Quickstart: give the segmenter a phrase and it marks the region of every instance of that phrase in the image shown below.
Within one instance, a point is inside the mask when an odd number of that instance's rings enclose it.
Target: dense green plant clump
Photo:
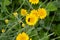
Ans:
[[[0,0],[0,40],[60,40],[60,0]]]

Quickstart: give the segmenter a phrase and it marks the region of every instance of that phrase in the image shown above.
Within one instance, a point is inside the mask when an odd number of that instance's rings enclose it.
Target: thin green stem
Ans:
[[[45,1],[45,2],[40,5],[39,4],[39,8],[45,4],[48,0]]]
[[[23,0],[23,3],[21,5],[16,11],[20,10],[20,8],[24,5],[25,1],[26,0]]]
[[[33,9],[32,5],[26,0],[26,1],[28,4],[31,10],[32,9]]]

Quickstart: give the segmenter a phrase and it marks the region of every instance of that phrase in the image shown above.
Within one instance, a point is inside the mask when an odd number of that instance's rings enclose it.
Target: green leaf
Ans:
[[[2,2],[2,1],[3,0],[0,0],[0,6]]]
[[[39,36],[37,30],[35,29],[31,31],[30,38],[31,36],[33,40],[39,40]]]
[[[49,35],[48,37],[47,33],[44,33],[44,36],[39,40],[49,40]]]
[[[60,8],[60,0],[55,1],[52,3],[56,4],[54,5]]]
[[[52,28],[55,33],[56,34],[60,36],[60,24],[59,24],[57,25],[56,25]]]
[[[2,0],[1,11],[2,12],[6,12],[6,6],[10,4],[11,2],[8,0]]]
[[[56,11],[57,9],[57,7],[52,3],[54,2],[49,2],[46,7],[47,10],[50,11]]]
[[[55,19],[53,20],[57,21],[60,21],[60,9],[58,9],[56,13]]]
[[[11,2],[8,0],[3,1],[5,2],[5,5],[9,5]]]

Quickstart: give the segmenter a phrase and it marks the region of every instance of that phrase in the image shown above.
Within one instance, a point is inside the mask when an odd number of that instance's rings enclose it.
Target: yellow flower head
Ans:
[[[12,14],[16,17],[19,15],[17,14],[19,13],[15,12]]]
[[[38,11],[34,9],[30,11],[32,12],[29,14],[36,15],[34,16],[38,17]]]
[[[16,38],[16,40],[29,40],[29,36],[24,32],[23,32],[19,34],[18,35]]]
[[[5,29],[2,29],[2,33],[6,32],[5,31]]]
[[[45,9],[44,8],[40,8],[39,10],[38,8],[38,14],[40,19],[44,19],[47,15],[47,13]]]
[[[32,38],[29,39],[32,40]]]
[[[30,0],[28,1],[32,3],[30,4],[38,4],[39,2],[39,0]]]
[[[25,25],[26,24],[22,23],[22,27],[25,27]]]
[[[27,10],[23,9],[21,9],[21,14],[22,16],[26,16],[27,14]]]
[[[5,19],[5,23],[8,24],[9,20],[7,19]]]
[[[38,19],[35,15],[31,14],[29,15],[27,15],[26,18],[26,23],[29,25],[35,25],[38,20]]]

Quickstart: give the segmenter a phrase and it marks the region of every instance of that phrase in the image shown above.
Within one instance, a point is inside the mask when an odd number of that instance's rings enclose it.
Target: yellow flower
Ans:
[[[39,8],[41,9],[38,9],[38,14],[40,19],[44,19],[47,15],[47,11],[43,8]]]
[[[29,25],[35,25],[38,20],[38,16],[37,18],[36,16],[32,14],[33,15],[29,14],[31,15],[27,15],[26,18],[26,23]]]
[[[26,24],[22,23],[22,27],[25,27],[25,25]]]
[[[32,12],[29,14],[36,15],[34,16],[38,17],[38,11],[34,9],[30,11]]]
[[[30,4],[38,4],[39,2],[39,0],[30,0],[28,1],[32,3]]]
[[[9,20],[7,19],[5,19],[5,23],[8,24]]]
[[[2,29],[2,33],[6,32],[5,31],[5,29]]]
[[[16,38],[16,40],[29,40],[29,36],[24,32],[23,32],[19,34],[18,35]]]
[[[27,10],[23,9],[21,9],[21,14],[22,16],[26,16],[27,14]]]
[[[15,12],[12,14],[16,17],[19,15],[17,14],[19,13]]]

